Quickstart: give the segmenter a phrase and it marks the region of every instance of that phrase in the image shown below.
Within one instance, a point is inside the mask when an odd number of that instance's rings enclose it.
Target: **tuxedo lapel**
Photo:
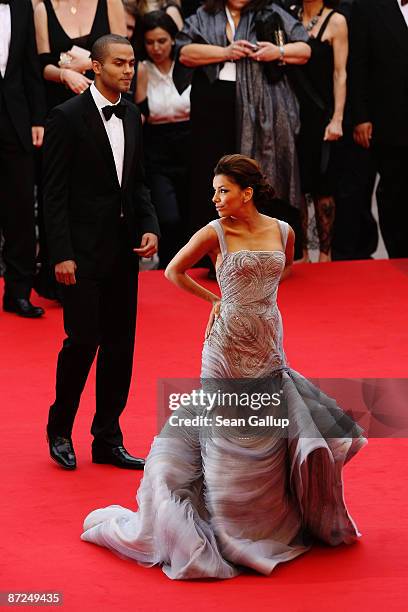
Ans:
[[[115,183],[119,186],[114,158],[110,143],[99,111],[92,97],[90,90],[89,89],[82,95],[84,106],[85,106],[84,117],[86,123],[91,132],[91,138],[94,139],[96,147],[100,153]]]
[[[135,151],[136,139],[136,126],[132,118],[129,107],[127,110],[123,123],[125,141],[124,160],[122,182],[122,190],[126,188],[127,183],[132,165],[132,161],[134,156]]]
[[[378,0],[377,9],[382,24],[390,30],[395,40],[402,49],[404,54],[408,54],[408,27],[403,15],[398,5],[398,0]],[[373,1],[373,10],[376,4]]]

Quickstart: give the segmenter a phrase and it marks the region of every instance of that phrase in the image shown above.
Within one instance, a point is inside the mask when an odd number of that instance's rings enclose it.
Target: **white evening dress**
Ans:
[[[307,551],[315,539],[331,545],[350,543],[361,536],[346,507],[343,493],[342,468],[366,442],[360,427],[328,397],[301,375],[288,367],[282,345],[282,323],[276,300],[279,281],[285,265],[285,249],[288,232],[287,223],[279,221],[284,251],[248,251],[228,252],[221,220],[210,223],[217,233],[223,259],[216,273],[222,295],[220,313],[203,347],[201,381],[274,380],[282,389],[289,424],[285,437],[275,427],[242,436],[242,428],[192,427],[173,427],[167,422],[152,444],[137,495],[138,511],[114,505],[92,511],[85,519],[82,540],[108,548],[145,566],[159,565],[170,579],[232,578],[248,567],[267,576],[278,563],[290,560]],[[177,410],[178,417],[193,417],[207,409],[188,406]]]

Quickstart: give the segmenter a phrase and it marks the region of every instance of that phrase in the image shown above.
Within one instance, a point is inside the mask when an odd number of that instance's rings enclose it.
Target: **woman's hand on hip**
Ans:
[[[213,305],[206,328],[205,333],[205,339],[207,339],[208,338],[210,334],[215,321],[218,318],[220,311],[221,302],[222,301],[218,300],[213,303]]]

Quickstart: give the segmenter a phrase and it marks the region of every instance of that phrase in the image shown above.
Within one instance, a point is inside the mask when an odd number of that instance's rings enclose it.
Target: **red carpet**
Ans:
[[[50,303],[32,298],[48,309],[44,319],[30,322],[0,311],[0,378],[2,418],[0,523],[1,527],[0,591],[52,591],[64,593],[64,611],[138,611],[188,609],[237,611],[255,610],[294,611],[406,610],[405,598],[408,573],[408,547],[407,440],[373,440],[344,470],[348,506],[364,537],[355,546],[333,549],[318,547],[293,562],[280,565],[269,578],[249,574],[227,581],[170,582],[158,568],[148,569],[118,558],[106,550],[83,543],[79,538],[83,518],[93,508],[115,503],[135,508],[134,496],[141,475],[90,463],[90,427],[94,399],[93,376],[88,383],[73,434],[79,466],[76,472],[65,472],[49,461],[44,431],[48,407],[52,400],[56,357],[62,338],[61,310]],[[292,367],[308,376],[333,377],[408,377],[408,261],[371,261],[299,266],[280,289],[280,303],[285,329],[285,348]],[[173,288],[159,272],[141,273],[137,346],[131,397],[122,421],[126,446],[136,454],[146,454],[156,430],[156,389],[158,377],[195,377],[199,375],[201,344],[210,306]]]

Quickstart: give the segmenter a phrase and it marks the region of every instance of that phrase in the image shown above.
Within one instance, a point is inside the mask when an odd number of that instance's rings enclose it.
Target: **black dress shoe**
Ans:
[[[30,318],[39,318],[44,314],[44,310],[40,307],[34,307],[28,299],[22,298],[17,298],[3,297],[3,310],[7,312],[11,312],[23,317]]]
[[[62,467],[66,469],[72,470],[76,468],[76,458],[75,453],[71,439],[59,436],[55,436],[47,434],[47,440],[49,444],[50,455],[52,459]]]
[[[145,462],[144,459],[134,457],[128,453],[126,449],[122,446],[114,447],[106,449],[100,449],[93,447],[92,452],[92,462],[98,464],[110,464],[122,468],[140,470],[144,469]]]

